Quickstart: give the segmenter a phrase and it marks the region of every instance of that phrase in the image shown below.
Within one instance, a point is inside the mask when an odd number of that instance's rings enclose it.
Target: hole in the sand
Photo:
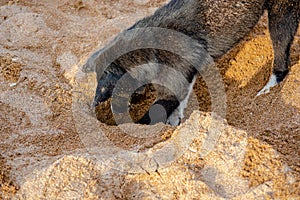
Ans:
[[[134,149],[140,152],[146,151],[148,149],[161,142],[168,140],[171,136],[176,127],[171,127],[171,126],[160,123],[155,124],[150,126],[144,126],[139,124],[131,123],[117,124],[113,113],[111,107],[112,99],[110,98],[95,108],[96,117],[99,121],[103,123],[102,128],[104,135],[117,147],[124,149],[132,150]],[[129,104],[129,114],[131,118],[132,122],[138,121],[150,108],[157,96],[155,88],[153,84],[149,84],[137,89],[131,96]]]
[[[149,84],[143,86],[139,88],[132,94],[128,103],[129,105],[129,114],[131,118],[132,122],[136,123],[137,121],[143,117],[155,100],[157,96],[156,92],[155,87],[153,84]],[[113,126],[117,125],[114,118],[114,115],[111,109],[112,105],[112,100],[111,98],[104,102],[103,102],[98,106],[95,109],[96,116],[99,121],[108,125]],[[119,108],[117,104],[114,108],[120,111],[126,112],[128,108]]]

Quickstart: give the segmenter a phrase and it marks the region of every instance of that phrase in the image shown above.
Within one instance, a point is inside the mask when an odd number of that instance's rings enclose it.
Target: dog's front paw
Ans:
[[[169,117],[168,116],[167,123],[170,124],[172,126],[176,126],[180,124],[181,122],[181,115],[179,110],[177,109],[175,110],[174,111]]]

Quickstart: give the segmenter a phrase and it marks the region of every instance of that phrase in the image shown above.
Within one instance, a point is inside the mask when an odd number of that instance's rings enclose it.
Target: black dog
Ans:
[[[199,43],[200,53],[206,53],[214,59],[217,59],[237,44],[257,23],[265,10],[268,10],[269,26],[269,30],[273,44],[274,54],[273,72],[269,82],[257,95],[268,92],[269,88],[282,81],[288,73],[290,49],[292,43],[298,27],[300,16],[300,0],[171,0],[168,4],[158,9],[154,15],[145,18],[139,21],[128,30],[139,28],[156,27],[163,28],[182,33],[193,39]],[[135,50],[122,55],[115,60],[103,71],[103,64],[99,58],[105,53],[106,49],[104,48],[91,56],[84,67],[89,69],[94,68],[97,73],[98,84],[94,101],[95,106],[111,97],[116,84],[125,73],[140,65],[144,64],[148,66],[144,71],[140,72],[145,79],[157,79],[160,81],[172,82],[173,86],[171,90],[159,89],[159,94],[157,99],[151,107],[162,106],[165,110],[164,117],[157,113],[153,120],[149,110],[138,122],[144,124],[151,124],[158,122],[168,123],[172,125],[178,125],[183,115],[183,111],[186,106],[187,100],[193,85],[197,72],[191,63],[170,52],[164,50],[147,48]],[[170,72],[167,78],[168,71],[162,66],[167,66],[177,71],[181,72],[185,79],[185,82]],[[121,40],[117,36],[114,42]],[[127,35],[129,38],[134,36]],[[149,63],[158,63],[149,65]]]

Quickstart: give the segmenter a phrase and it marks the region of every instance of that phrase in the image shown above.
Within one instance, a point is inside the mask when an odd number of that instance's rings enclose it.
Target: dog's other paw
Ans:
[[[260,95],[269,93],[271,88],[277,85],[278,83],[276,75],[272,74],[272,76],[271,76],[269,81],[262,90],[260,90],[258,94],[255,96],[260,96]]]

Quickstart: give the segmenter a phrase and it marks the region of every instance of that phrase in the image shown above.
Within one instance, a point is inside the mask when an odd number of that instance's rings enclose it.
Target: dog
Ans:
[[[295,0],[179,0],[172,0],[160,8],[152,15],[144,18],[137,22],[126,31],[137,29],[156,27],[176,31],[189,37],[198,42],[199,53],[207,54],[214,60],[218,59],[241,41],[253,28],[267,9],[268,12],[268,25],[274,51],[273,69],[269,81],[265,86],[258,94],[259,95],[266,93],[274,86],[284,80],[289,71],[290,59],[290,48],[298,28],[300,16],[300,0]],[[92,69],[96,71],[98,83],[93,105],[96,106],[112,97],[114,88],[119,80],[129,71],[133,78],[135,73],[141,75],[141,77],[150,81],[155,79],[161,82],[168,82],[171,88],[158,87],[158,97],[143,117],[137,122],[141,124],[153,124],[159,122],[167,123],[171,125],[176,125],[180,124],[187,101],[193,87],[198,71],[191,63],[168,51],[160,49],[145,48],[132,51],[120,56],[116,59],[103,71],[103,64],[99,58],[107,51],[107,47],[96,52],[89,58],[84,66],[85,69]],[[150,112],[157,110],[153,108],[164,108],[164,114]],[[167,67],[180,72],[183,76],[183,78],[170,71]],[[117,36],[112,43],[116,44],[121,39]],[[146,65],[145,70],[139,70],[137,66]],[[131,38],[135,36],[126,34],[125,37]],[[195,54],[190,56],[198,57]]]

